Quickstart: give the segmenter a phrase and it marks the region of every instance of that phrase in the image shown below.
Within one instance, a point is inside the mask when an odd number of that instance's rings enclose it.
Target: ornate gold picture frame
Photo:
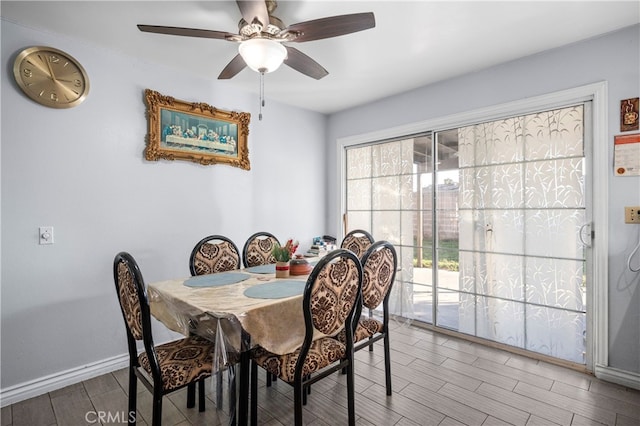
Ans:
[[[203,165],[226,164],[248,170],[250,166],[247,138],[249,131],[250,113],[220,110],[205,103],[189,103],[166,96],[150,89],[145,89],[145,98],[148,110],[148,135],[145,158],[150,161],[156,161],[160,159],[192,161]]]

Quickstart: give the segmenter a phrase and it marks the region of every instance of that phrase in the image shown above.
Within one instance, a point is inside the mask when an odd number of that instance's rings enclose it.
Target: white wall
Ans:
[[[326,234],[324,211],[316,207],[325,196],[325,176],[312,172],[325,161],[326,116],[268,101],[263,120],[258,122],[258,101],[254,95],[241,93],[214,79],[201,80],[74,40],[28,29],[2,20],[1,129],[2,260],[1,273],[1,384],[2,390],[126,353],[125,327],[117,302],[111,266],[116,252],[127,250],[136,258],[147,282],[189,275],[188,260],[192,247],[204,236],[217,233],[231,237],[241,249],[247,237],[260,229],[272,232],[282,240],[296,236],[307,248],[314,236]],[[147,124],[143,92],[146,87],[188,102],[204,102],[222,109],[252,113],[248,142],[252,170],[247,171],[225,165],[203,166],[183,161],[148,162],[143,159]],[[88,73],[92,87],[87,100],[76,108],[59,110],[41,106],[24,96],[13,80],[13,62],[18,51],[33,45],[47,45],[66,51],[80,61]],[[54,226],[55,245],[38,245],[38,226]],[[156,341],[166,341],[171,335],[157,325]],[[170,54],[168,60],[181,60],[178,55]],[[304,191],[293,182],[303,180]]]
[[[623,206],[640,206],[640,177],[613,177],[613,136],[620,133],[619,112],[620,100],[640,96],[640,26],[636,25],[607,35],[517,60],[471,74],[441,82],[360,107],[334,114],[329,117],[327,155],[328,161],[328,223],[333,234],[341,234],[336,227],[339,220],[338,201],[334,195],[340,191],[336,177],[337,139],[365,134],[409,124],[416,123],[576,87],[604,80],[608,82],[609,135],[607,139],[593,142],[608,144],[609,158],[597,158],[593,161],[603,161],[610,165],[609,194],[609,238],[608,258],[609,264],[609,363],[611,367],[640,374],[640,274],[626,271],[626,259],[640,239],[640,226],[624,224]],[[640,259],[635,257],[636,266]]]

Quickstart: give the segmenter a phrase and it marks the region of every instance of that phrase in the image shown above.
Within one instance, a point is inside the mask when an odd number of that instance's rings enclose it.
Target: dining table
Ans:
[[[301,345],[305,334],[305,328],[302,307],[302,295],[309,275],[294,275],[284,278],[275,278],[275,265],[271,264],[205,275],[195,276],[149,283],[147,288],[151,314],[170,329],[184,335],[195,334],[208,339],[214,343],[212,374],[221,374],[228,371],[229,401],[229,424],[246,425],[248,420],[248,402],[250,350],[258,345],[275,354],[291,353]],[[217,391],[218,409],[221,404],[222,391],[219,379]],[[240,397],[236,398],[236,379],[238,383]],[[319,259],[310,259],[309,264],[314,265]],[[324,337],[317,329],[315,338]],[[236,365],[240,371],[236,375]]]

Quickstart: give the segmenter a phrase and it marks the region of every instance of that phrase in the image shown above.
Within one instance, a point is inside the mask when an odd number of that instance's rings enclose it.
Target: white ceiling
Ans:
[[[375,14],[376,28],[335,38],[291,44],[313,58],[329,71],[329,75],[321,80],[314,80],[285,66],[265,76],[265,93],[267,98],[322,113],[331,113],[445,79],[640,23],[640,1],[408,1],[325,1],[315,0],[293,1],[280,0],[275,13],[286,25],[336,15],[371,11]],[[0,11],[3,19],[32,28],[82,39],[87,42],[138,57],[147,62],[174,67],[183,73],[190,73],[214,79],[237,52],[237,45],[228,41],[163,35],[139,32],[135,24],[161,25],[209,29],[237,33],[240,14],[235,1],[65,1],[0,1]],[[247,68],[235,77],[219,83],[258,93],[259,75]]]

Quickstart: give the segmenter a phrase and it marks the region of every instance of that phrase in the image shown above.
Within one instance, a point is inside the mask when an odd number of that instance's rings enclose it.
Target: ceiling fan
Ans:
[[[239,34],[220,31],[202,29],[149,25],[136,25],[141,31],[162,34],[217,39],[240,43],[239,52],[220,73],[217,79],[231,79],[247,66],[262,74],[274,71],[283,63],[299,72],[315,79],[320,79],[328,75],[328,71],[314,60],[297,49],[283,43],[298,43],[340,36],[368,29],[375,27],[375,18],[372,12],[341,15],[312,20],[286,26],[273,13],[277,6],[276,0],[264,0],[246,1],[236,0],[242,17],[238,24]]]

